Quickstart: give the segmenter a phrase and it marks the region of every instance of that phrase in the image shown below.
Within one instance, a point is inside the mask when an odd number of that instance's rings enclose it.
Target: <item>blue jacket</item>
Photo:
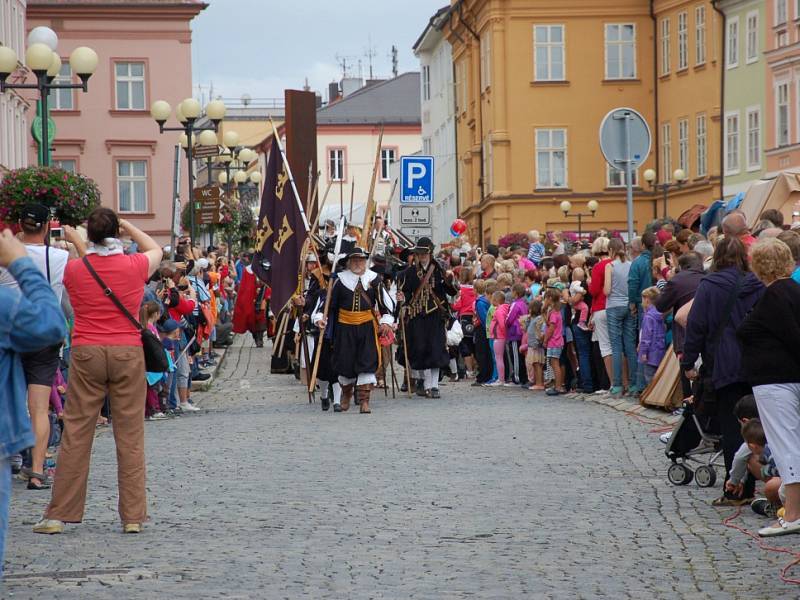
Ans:
[[[488,311],[491,306],[490,302],[486,296],[482,295],[476,299],[475,314],[479,320],[482,326],[487,327],[487,315]]]
[[[653,285],[651,252],[644,249],[638,257],[632,261],[628,277],[628,291],[629,303],[640,305],[642,304],[642,292]]]
[[[26,257],[15,260],[7,269],[19,284],[20,290],[0,286],[0,460],[33,445],[34,440],[27,408],[27,388],[19,353],[36,351],[62,342],[66,336],[66,324],[60,305],[49,284],[30,258]]]
[[[745,273],[742,285],[732,309],[728,322],[715,348],[710,348],[708,342],[718,329],[722,319],[725,306],[735,285],[739,271],[733,266],[720,271],[710,273],[700,281],[688,319],[681,367],[685,370],[692,369],[699,355],[706,356],[713,353],[714,368],[711,376],[714,387],[718,389],[731,384],[746,381],[746,377],[741,365],[741,351],[736,332],[747,314],[761,297],[765,291],[765,287],[752,272]]]

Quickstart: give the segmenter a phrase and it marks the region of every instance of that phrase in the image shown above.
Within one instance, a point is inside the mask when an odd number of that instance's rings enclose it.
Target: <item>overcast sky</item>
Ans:
[[[412,51],[412,46],[434,13],[450,0],[406,0],[399,2],[384,0],[207,0],[211,5],[193,21],[193,71],[196,97],[201,84],[207,98],[209,85],[213,82],[214,96],[221,95],[226,98],[239,98],[244,92],[255,98],[282,98],[284,88],[301,89],[307,76],[311,87],[326,99],[327,84],[341,78],[342,70],[337,57],[346,57],[351,76],[358,76],[358,59],[362,64],[362,75],[369,77],[369,62],[367,54],[371,38],[374,54],[373,71],[376,78],[391,76],[391,45],[398,46],[399,72],[419,70],[419,64]]]

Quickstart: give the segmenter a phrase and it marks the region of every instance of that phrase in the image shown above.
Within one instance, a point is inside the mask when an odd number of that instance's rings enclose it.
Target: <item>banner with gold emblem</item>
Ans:
[[[277,138],[273,138],[262,196],[256,237],[255,252],[252,263],[254,271],[258,277],[272,288],[272,310],[276,313],[284,307],[296,290],[298,278],[298,267],[301,263],[301,252],[307,236],[296,200],[292,196],[292,190],[287,172],[282,160]]]

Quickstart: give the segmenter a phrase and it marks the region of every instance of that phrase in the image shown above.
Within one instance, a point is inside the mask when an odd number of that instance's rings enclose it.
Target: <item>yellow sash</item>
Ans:
[[[382,354],[378,339],[378,327],[377,320],[372,310],[358,311],[352,311],[340,309],[338,313],[338,323],[345,325],[349,325],[354,326],[372,322],[373,326],[375,344],[378,357],[378,370],[380,370],[382,363]]]

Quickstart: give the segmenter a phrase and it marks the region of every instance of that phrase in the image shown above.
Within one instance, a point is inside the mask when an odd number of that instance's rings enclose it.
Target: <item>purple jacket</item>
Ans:
[[[520,319],[527,311],[527,305],[524,298],[518,298],[512,302],[506,322],[506,339],[510,341],[521,341],[523,336],[523,331],[520,323]]]
[[[657,367],[660,363],[666,351],[666,329],[662,314],[653,306],[650,306],[643,316],[640,337],[638,356],[638,362]],[[646,356],[647,360],[642,359]]]

